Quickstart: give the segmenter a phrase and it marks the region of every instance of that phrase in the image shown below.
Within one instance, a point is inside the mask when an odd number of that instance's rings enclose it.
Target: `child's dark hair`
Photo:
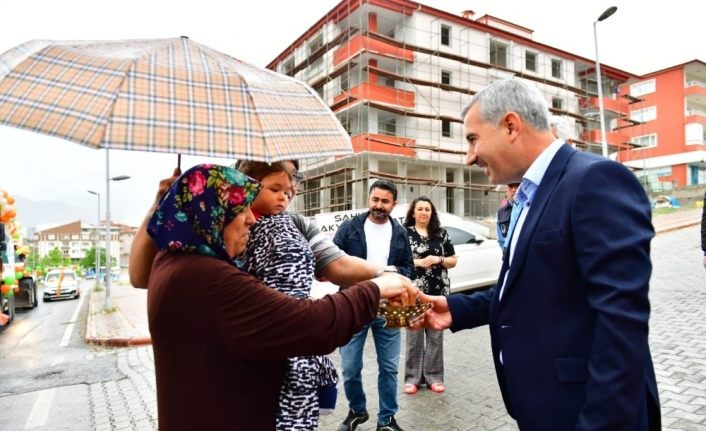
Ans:
[[[286,167],[283,162],[277,162],[269,163],[256,161],[244,160],[237,163],[237,169],[243,173],[261,182],[266,176],[282,172],[286,172],[291,182],[292,179],[292,174]]]

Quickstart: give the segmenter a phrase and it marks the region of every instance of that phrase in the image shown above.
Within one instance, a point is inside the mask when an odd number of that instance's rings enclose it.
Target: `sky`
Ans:
[[[232,0],[123,0],[119,1],[81,0],[0,0],[0,53],[31,39],[83,40],[115,39],[167,38],[185,35],[195,41],[247,62],[264,67],[312,25],[338,3],[333,0],[260,0],[256,1]],[[428,0],[420,2],[451,13],[472,9],[478,17],[488,14],[534,30],[533,40],[594,60],[593,21],[608,7],[617,5],[618,11],[612,17],[598,24],[599,56],[601,63],[635,74],[644,74],[696,59],[706,61],[706,24],[706,1],[676,0],[658,5],[640,0],[598,0],[577,2],[562,0],[465,0]],[[11,194],[39,202],[63,202],[76,208],[75,218],[54,220],[55,224],[68,223],[79,219],[90,222],[96,220],[96,197],[86,191],[90,189],[101,193],[101,215],[105,218],[106,151],[86,148],[72,142],[0,125],[0,187]],[[110,150],[110,176],[129,175],[129,180],[110,183],[111,220],[133,225],[139,225],[154,196],[159,179],[170,176],[176,161],[176,155]],[[204,162],[228,163],[228,159],[210,159],[183,155],[182,167]],[[17,207],[18,219],[22,223],[22,208]],[[42,219],[51,219],[51,215],[42,214]]]

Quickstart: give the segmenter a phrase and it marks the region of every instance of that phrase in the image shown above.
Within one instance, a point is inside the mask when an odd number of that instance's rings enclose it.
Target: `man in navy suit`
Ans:
[[[650,257],[650,242],[654,234],[649,200],[635,176],[620,164],[592,154],[579,152],[552,135],[548,122],[548,110],[544,96],[535,87],[519,79],[497,81],[475,95],[463,114],[468,148],[466,163],[483,167],[493,184],[522,183],[515,196],[522,207],[508,242],[498,283],[494,288],[473,294],[442,297],[420,296],[434,305],[424,318],[427,327],[457,331],[489,324],[496,372],[506,408],[522,430],[660,430],[660,414],[656,382],[648,344]]]

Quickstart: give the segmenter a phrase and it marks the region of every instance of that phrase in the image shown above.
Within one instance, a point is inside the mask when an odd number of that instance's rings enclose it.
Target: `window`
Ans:
[[[451,34],[451,27],[446,25],[442,24],[440,28],[441,44],[446,46],[450,46]]]
[[[537,53],[526,51],[525,54],[525,68],[530,71],[537,71]]]
[[[340,85],[341,91],[348,91],[349,89],[349,78],[347,73],[345,73],[340,76]]]
[[[454,192],[455,188],[447,186],[445,194],[446,194],[446,212],[453,214],[454,212]],[[454,179],[454,173],[452,169],[448,169],[446,173],[446,183],[453,183]]]
[[[552,108],[560,110],[563,109],[563,101],[561,98],[553,97],[552,100]]]
[[[382,86],[393,88],[395,88],[395,79],[383,76],[378,76],[378,81],[377,83]]]
[[[451,122],[448,120],[442,120],[442,136],[445,137],[452,137],[451,130]]]
[[[442,70],[441,73],[441,83],[447,85],[451,85],[451,73],[450,71]]]
[[[557,59],[552,59],[551,62],[551,73],[552,77],[559,79],[563,78],[562,77],[562,61]]]
[[[286,75],[292,76],[295,64],[294,61],[294,57],[292,57],[284,62],[282,66],[282,73]]]
[[[508,45],[499,41],[491,40],[489,47],[489,63],[497,66],[506,67],[507,65],[507,61]]]
[[[631,143],[637,147],[644,148],[649,148],[657,146],[657,134],[649,134],[651,135],[646,135],[635,137],[632,139]]]
[[[459,229],[454,227],[448,226],[444,226],[444,229],[448,232],[450,241],[454,245],[459,245],[463,244],[476,243],[475,235],[467,231]]]
[[[655,120],[657,116],[656,108],[655,106],[637,110],[630,112],[630,119],[638,122],[645,122]]]
[[[395,119],[391,119],[385,120],[380,119],[378,122],[378,133],[385,135],[392,136],[396,136],[396,123]]]
[[[655,93],[656,89],[655,79],[651,79],[646,81],[640,82],[630,85],[630,96],[638,97],[646,94]]]
[[[317,50],[321,47],[323,46],[323,33],[319,33],[308,45],[308,51],[309,55],[311,55]]]
[[[350,117],[347,116],[339,119],[341,124],[350,136],[351,134],[351,124]]]

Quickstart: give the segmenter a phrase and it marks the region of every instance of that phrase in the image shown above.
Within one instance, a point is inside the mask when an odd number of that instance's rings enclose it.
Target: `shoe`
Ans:
[[[412,384],[405,384],[404,387],[404,393],[409,394],[414,394],[417,392],[418,388],[416,385]]]
[[[348,415],[346,418],[338,428],[337,431],[354,431],[359,424],[366,422],[369,418],[367,411],[360,413],[356,413],[352,410],[349,409]]]
[[[395,420],[393,415],[393,417],[391,417],[390,421],[387,425],[383,425],[379,424],[377,426],[376,431],[405,431],[400,427],[399,427]]]
[[[444,383],[432,383],[430,387],[431,390],[436,393],[443,393],[445,390],[445,386],[442,384]]]

